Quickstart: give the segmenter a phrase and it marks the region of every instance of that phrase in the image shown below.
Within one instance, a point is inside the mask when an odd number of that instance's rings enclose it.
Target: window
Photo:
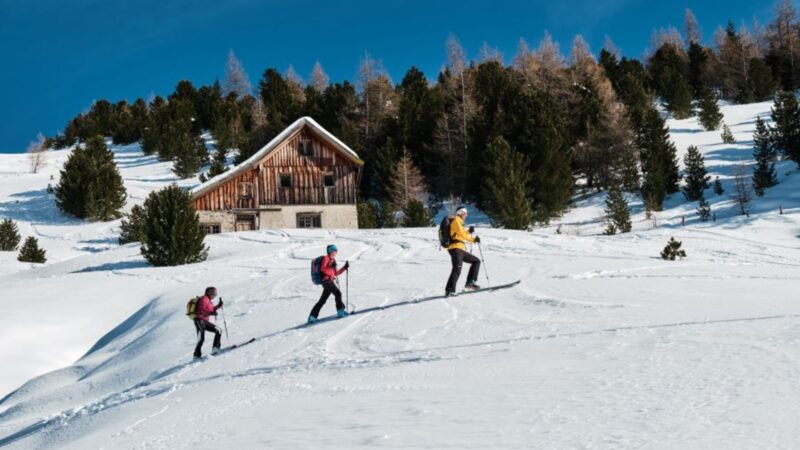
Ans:
[[[333,174],[325,174],[324,177],[324,186],[327,187],[335,187],[335,178]]]
[[[305,156],[313,156],[314,152],[313,151],[313,147],[311,139],[303,139],[299,141],[299,151],[300,155]]]
[[[251,182],[242,182],[239,184],[239,188],[240,196],[243,197],[253,197],[254,193],[254,184]]]
[[[297,213],[297,228],[321,228],[321,215],[318,213]]]
[[[279,187],[282,188],[291,188],[292,184],[291,175],[287,174],[280,174],[279,177]]]
[[[208,223],[204,224],[201,224],[202,231],[207,235],[210,234],[217,234],[221,233],[221,225],[217,223],[214,224]]]

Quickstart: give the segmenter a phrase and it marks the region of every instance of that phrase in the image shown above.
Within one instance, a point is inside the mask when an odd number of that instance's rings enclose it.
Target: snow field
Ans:
[[[349,293],[351,303],[361,309],[441,294],[450,268],[448,255],[436,248],[436,229],[356,230],[274,230],[209,236],[209,261],[175,268],[152,268],[143,263],[135,244],[119,247],[112,242],[115,223],[85,224],[60,217],[40,198],[23,210],[13,202],[19,192],[37,191],[50,175],[6,175],[25,161],[0,158],[0,216],[11,213],[21,226],[39,230],[43,246],[57,256],[41,267],[19,265],[4,253],[0,277],[4,289],[3,310],[11,316],[5,327],[2,361],[15,361],[0,377],[40,374],[0,401],[0,448],[655,448],[794,448],[800,411],[794,389],[800,370],[800,309],[795,292],[800,289],[796,168],[781,162],[781,184],[756,201],[750,218],[736,216],[729,196],[708,195],[719,221],[699,224],[679,193],[670,199],[654,230],[634,201],[634,233],[601,237],[603,194],[583,199],[559,221],[529,233],[480,228],[486,265],[493,284],[523,279],[514,289],[393,307],[297,330],[320,293],[309,281],[309,263],[332,241],[338,244],[341,261],[350,260]],[[725,168],[732,161],[753,161],[746,141],[756,115],[769,110],[769,103],[722,108],[740,144],[722,146],[718,132],[702,133],[693,120],[669,122],[680,153],[692,142],[707,156],[706,168],[727,183]],[[191,364],[195,330],[184,314],[185,302],[208,285],[216,285],[224,301],[231,344],[257,337],[253,344]],[[170,182],[168,167],[123,148],[118,154],[140,162],[121,169],[135,202],[142,200],[148,190]],[[657,257],[671,235],[682,241],[689,258],[673,263]],[[334,312],[332,298],[323,309],[323,316]],[[22,381],[4,383],[9,391]]]

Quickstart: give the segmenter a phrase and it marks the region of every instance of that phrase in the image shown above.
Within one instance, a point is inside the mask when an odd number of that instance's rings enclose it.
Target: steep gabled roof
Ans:
[[[304,127],[307,126],[317,133],[319,137],[356,164],[363,165],[364,161],[360,159],[356,152],[324,128],[310,117],[306,116],[298,119],[290,125],[257,152],[245,161],[221,174],[199,185],[191,190],[192,197],[197,197],[233,178],[255,167],[257,163],[266,157],[273,151],[277,149],[285,140]]]

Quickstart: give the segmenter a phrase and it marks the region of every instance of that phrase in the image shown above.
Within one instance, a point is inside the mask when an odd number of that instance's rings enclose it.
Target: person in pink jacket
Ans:
[[[198,299],[195,311],[195,318],[194,322],[198,337],[198,341],[194,353],[194,358],[199,358],[202,356],[201,351],[206,331],[215,333],[212,349],[212,353],[221,348],[221,332],[218,327],[209,321],[210,316],[217,316],[217,310],[223,307],[223,301],[220,299],[219,303],[215,306],[212,301],[217,295],[217,291],[215,287],[209,287],[205,289],[205,294]]]
[[[343,317],[348,314],[342,301],[342,295],[340,290],[336,284],[337,277],[350,268],[347,261],[342,268],[337,270],[337,264],[335,258],[338,253],[338,248],[333,244],[327,246],[326,253],[322,260],[320,270],[322,274],[322,280],[323,292],[319,300],[312,309],[308,318],[308,323],[312,323],[317,322],[320,311],[322,307],[326,302],[330,295],[333,294],[335,298],[337,313],[338,317]]]

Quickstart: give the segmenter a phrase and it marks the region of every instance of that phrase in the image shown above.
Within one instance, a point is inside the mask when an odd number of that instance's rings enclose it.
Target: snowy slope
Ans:
[[[352,266],[348,284],[351,303],[362,309],[440,294],[450,267],[446,253],[436,249],[435,228],[361,231],[279,230],[209,236],[210,256],[205,263],[173,268],[148,268],[135,247],[80,242],[112,237],[114,224],[80,224],[55,216],[45,234],[58,257],[37,269],[22,265],[2,268],[3,310],[12,316],[0,356],[31,376],[46,368],[62,368],[32,379],[0,402],[0,448],[35,448],[795,448],[799,412],[795,384],[800,372],[800,307],[795,298],[800,285],[800,218],[797,195],[800,177],[792,166],[781,162],[781,184],[755,203],[751,217],[737,217],[728,196],[710,197],[718,222],[697,224],[692,205],[673,195],[654,229],[637,204],[634,233],[601,237],[602,194],[582,199],[562,220],[530,233],[480,229],[489,277],[494,284],[522,278],[521,286],[508,290],[398,306],[297,330],[320,292],[309,282],[308,265],[332,241]],[[768,103],[723,108],[740,145],[719,145],[719,133],[703,133],[692,120],[669,123],[680,151],[693,142],[706,155],[709,171],[728,181],[730,161],[753,159],[747,142],[755,115],[769,110]],[[254,344],[190,365],[195,330],[182,313],[187,299],[214,284],[223,296],[231,344],[256,336]],[[32,175],[13,175],[15,159],[2,157],[1,199],[38,188]],[[667,263],[656,256],[671,235],[684,242],[689,259]],[[153,184],[170,182],[168,168],[146,162],[140,169]],[[0,200],[0,213],[28,220],[9,200]],[[40,198],[36,211],[39,230],[52,212]],[[143,182],[123,168],[126,185]],[[18,369],[4,366],[3,381]],[[99,251],[83,250],[82,245],[103,246]],[[29,356],[42,354],[37,367]],[[332,300],[322,314],[333,313]]]

